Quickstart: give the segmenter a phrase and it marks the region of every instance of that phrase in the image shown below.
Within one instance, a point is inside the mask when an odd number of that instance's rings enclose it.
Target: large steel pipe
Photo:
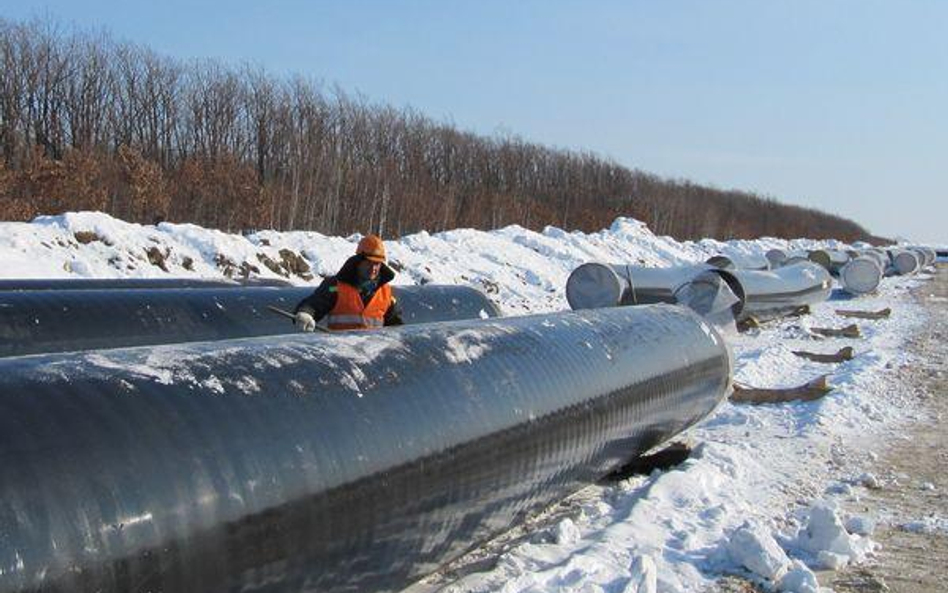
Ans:
[[[590,262],[577,267],[569,276],[566,287],[567,300],[573,310],[632,305],[662,303],[671,303],[689,305],[694,302],[714,300],[713,296],[719,293],[722,279],[737,299],[737,303],[729,304],[736,317],[740,314],[744,303],[743,289],[731,270],[724,270],[708,264],[665,268],[649,268],[638,266]],[[685,285],[690,288],[687,302],[681,301],[682,289]],[[700,298],[697,293],[710,294],[712,298]]]
[[[776,318],[798,309],[802,306],[826,301],[831,293],[832,279],[824,267],[809,261],[802,261],[770,271],[736,270],[732,272],[741,285],[746,299],[741,317],[753,317],[762,320]]]
[[[219,288],[235,288],[257,286],[285,287],[292,285],[285,280],[264,278],[253,278],[237,281],[225,279],[197,278],[160,278],[58,278],[36,279],[0,279],[0,291],[64,290],[149,289]]]
[[[726,271],[704,264],[666,268],[646,268],[638,266],[589,263],[575,269],[567,282],[567,298],[572,308],[577,309],[660,302],[677,302],[676,292],[699,274],[711,271],[722,276],[740,301],[733,309],[736,319],[754,317],[760,319],[774,318],[808,304],[825,301],[831,292],[831,279],[827,271],[820,266],[807,260],[768,271],[732,269]]]
[[[889,253],[891,261],[891,265],[888,271],[889,275],[911,275],[917,273],[920,269],[921,261],[916,253],[910,250],[904,249],[890,249]]]
[[[769,250],[764,254],[770,265],[769,267],[772,269],[782,266],[789,256],[785,250],[774,248]]]
[[[843,290],[854,295],[859,295],[874,292],[880,285],[883,275],[883,269],[874,258],[866,256],[859,256],[850,260],[839,272],[839,280]]]
[[[0,356],[9,356],[240,338],[291,333],[296,331],[291,321],[269,310],[270,305],[291,312],[297,303],[313,291],[312,287],[262,288],[209,288],[141,290],[49,290],[0,292]],[[400,304],[405,323],[412,324],[499,316],[496,306],[482,293],[472,288],[460,286],[426,285],[394,287],[394,293]]]
[[[547,506],[703,418],[721,402],[729,388],[731,368],[723,339],[705,322],[686,308],[660,305],[516,318],[403,327],[387,332],[301,335],[1,360],[0,371],[0,593],[149,591],[182,593],[395,591],[507,528],[533,510]]]

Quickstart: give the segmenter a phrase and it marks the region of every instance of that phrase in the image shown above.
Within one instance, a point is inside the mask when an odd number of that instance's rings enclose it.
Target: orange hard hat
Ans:
[[[357,247],[356,254],[363,255],[367,260],[383,263],[386,261],[386,253],[384,244],[381,238],[376,235],[371,234],[362,238],[359,242]]]

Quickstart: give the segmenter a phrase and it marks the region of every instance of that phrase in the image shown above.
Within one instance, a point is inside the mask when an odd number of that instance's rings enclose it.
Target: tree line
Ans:
[[[484,137],[431,119],[413,109],[379,105],[302,77],[278,78],[254,66],[233,67],[214,61],[185,62],[165,57],[139,45],[116,41],[107,34],[68,30],[49,20],[11,22],[0,19],[0,220],[27,220],[36,215],[83,209],[100,210],[133,222],[171,220],[234,231],[263,228],[312,230],[335,235],[373,231],[387,236],[464,227],[487,229],[512,224],[538,229],[546,225],[591,231],[606,227],[619,215],[644,220],[655,232],[680,238],[748,238],[760,236],[871,239],[869,233],[854,222],[815,210],[785,205],[753,193],[709,187],[631,169],[590,152],[548,148],[513,136]]]

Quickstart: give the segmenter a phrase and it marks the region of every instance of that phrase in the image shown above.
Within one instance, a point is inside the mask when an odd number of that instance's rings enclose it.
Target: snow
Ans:
[[[781,548],[772,535],[769,529],[749,523],[745,523],[732,534],[728,543],[728,554],[733,563],[768,581],[776,583],[788,572],[791,562],[785,551]]]
[[[908,291],[926,281],[923,276],[884,279],[878,293],[854,299],[817,304],[809,316],[776,322],[749,333],[731,336],[737,381],[759,387],[798,385],[827,372],[834,390],[820,401],[747,407],[726,403],[683,438],[698,444],[690,459],[676,468],[607,485],[593,485],[561,504],[544,528],[544,516],[536,518],[540,536],[518,540],[500,552],[492,568],[458,572],[460,578],[430,577],[415,587],[454,593],[600,592],[659,593],[707,591],[723,574],[737,574],[777,591],[819,591],[813,569],[863,562],[871,553],[875,518],[841,516],[838,503],[856,500],[869,488],[897,488],[866,471],[877,457],[872,450],[901,427],[924,419],[914,397],[899,382],[899,370],[916,361],[904,341],[927,319],[923,308],[908,299]],[[318,283],[322,275],[332,274],[353,251],[360,236],[332,237],[313,232],[260,232],[242,237],[186,224],[133,225],[98,213],[81,212],[37,219],[30,223],[0,223],[0,278],[80,277],[221,277],[242,267],[258,278],[283,278],[300,285]],[[567,310],[564,286],[571,270],[588,261],[664,266],[698,262],[719,254],[741,262],[761,261],[768,249],[846,248],[840,241],[779,240],[679,242],[653,233],[639,221],[620,217],[608,229],[594,233],[570,232],[551,227],[537,232],[514,226],[488,232],[463,229],[434,234],[421,232],[385,243],[400,284],[440,283],[469,285],[486,292],[507,316]],[[159,381],[196,382],[176,364],[175,348],[157,347],[138,357],[135,372]],[[890,319],[859,322],[862,339],[820,338],[808,331],[814,327],[838,327],[852,323],[834,314],[838,306],[871,310],[892,307]],[[358,396],[363,377],[359,368],[386,349],[401,347],[397,341],[353,338],[344,342],[353,365],[346,370],[350,389]],[[455,335],[446,356],[460,365],[487,354],[477,331]],[[282,274],[263,265],[261,255],[278,262],[284,249],[303,256],[314,277]],[[792,350],[832,352],[849,344],[857,350],[854,360],[828,365],[798,359]],[[226,386],[216,376],[201,379],[209,389],[238,388],[251,397],[257,388],[249,373]],[[944,517],[926,517],[901,525],[906,530],[928,532],[948,531]],[[89,353],[85,362],[106,369],[128,362],[103,353]],[[148,252],[161,254],[161,266],[151,260]],[[279,368],[276,357],[266,363]]]
[[[862,561],[873,548],[872,542],[856,534],[851,534],[845,529],[833,502],[819,501],[808,510],[807,523],[799,532],[793,545],[815,558],[815,564],[819,567],[835,570],[849,563]]]

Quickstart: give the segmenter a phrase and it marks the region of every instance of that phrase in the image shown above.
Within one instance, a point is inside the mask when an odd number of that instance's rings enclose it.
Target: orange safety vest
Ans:
[[[337,281],[336,285],[337,299],[334,307],[327,316],[327,326],[332,330],[373,329],[383,327],[385,314],[392,302],[392,295],[391,288],[386,284],[379,287],[372,296],[368,303],[364,305],[358,289],[344,282]]]

